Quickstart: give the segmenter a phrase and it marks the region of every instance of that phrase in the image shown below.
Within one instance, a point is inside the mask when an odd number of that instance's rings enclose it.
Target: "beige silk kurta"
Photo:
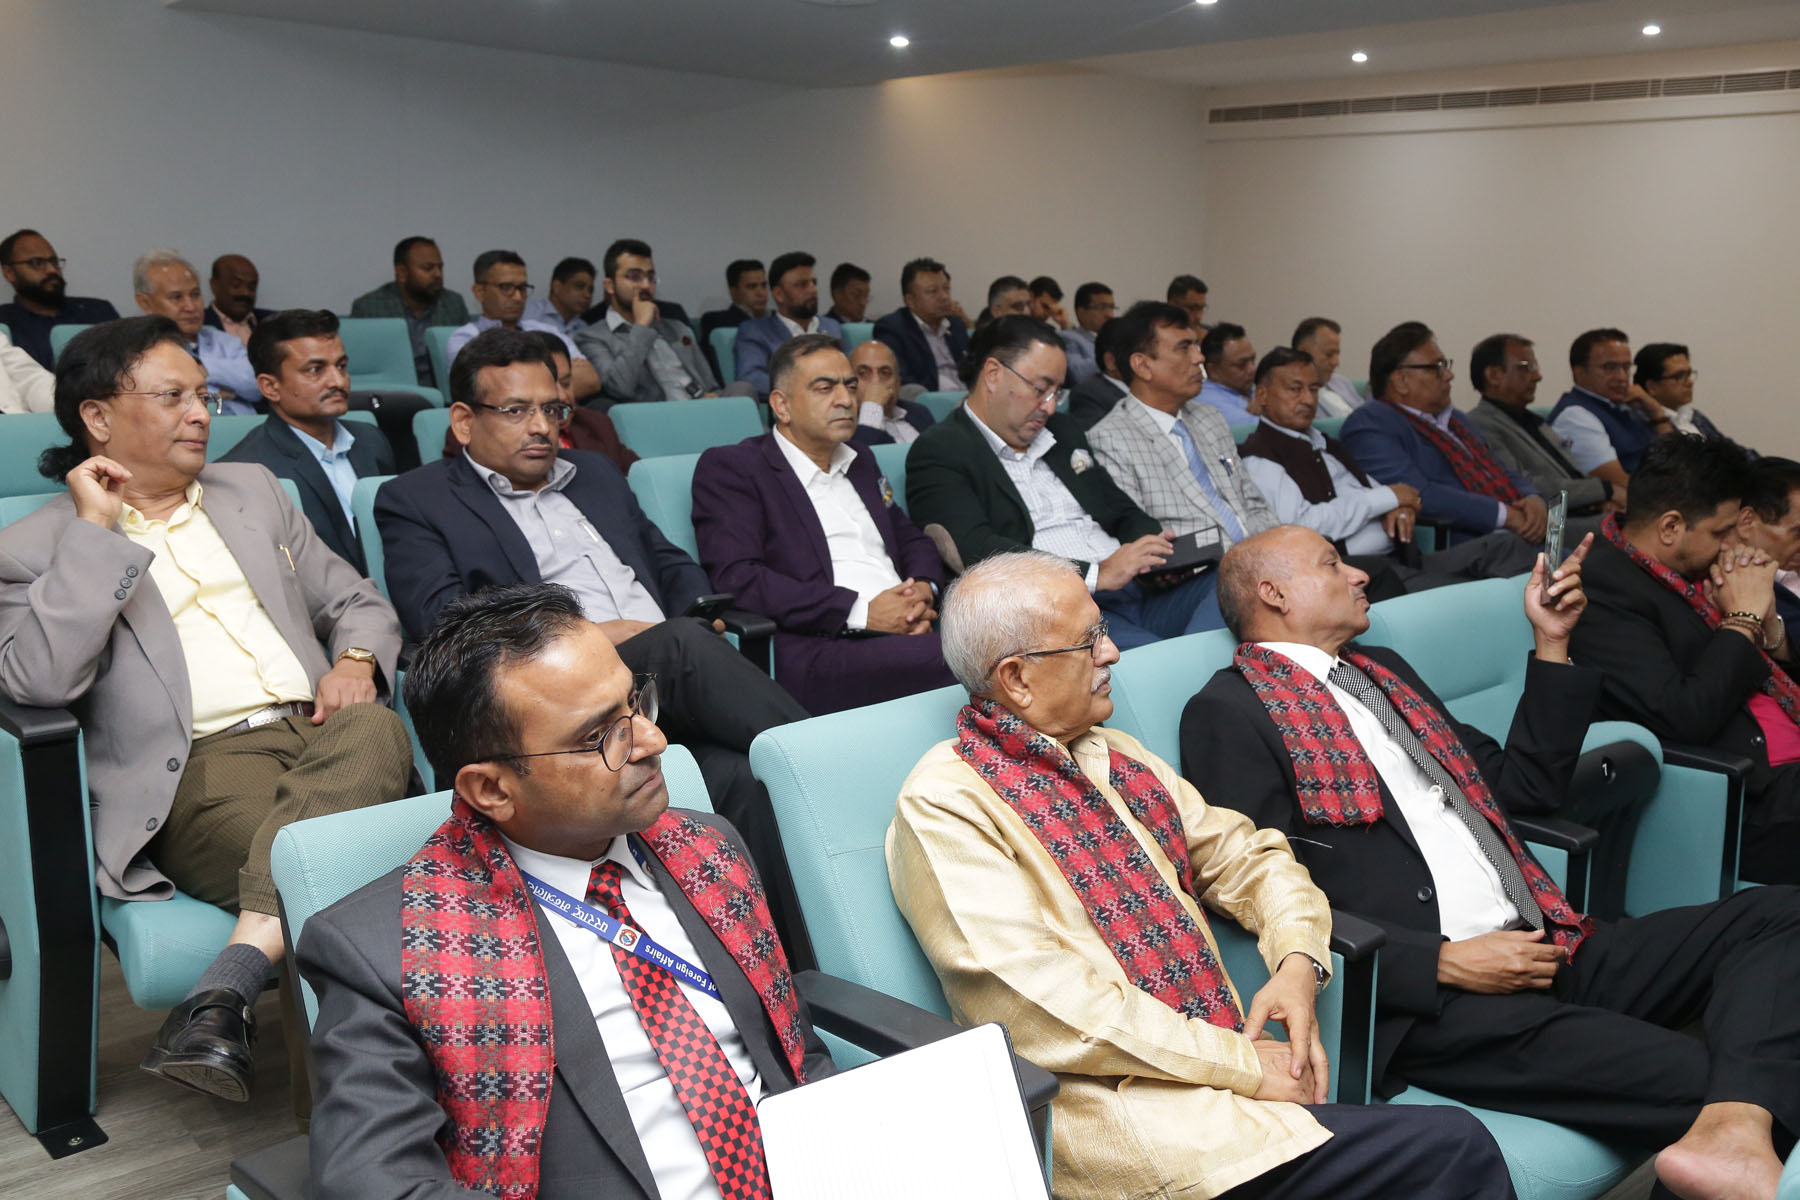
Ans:
[[[1131,983],[1058,866],[1020,817],[958,756],[949,740],[928,752],[905,781],[885,844],[894,897],[937,972],[955,1018],[962,1024],[1004,1023],[1019,1054],[1059,1076],[1053,1123],[1056,1195],[1067,1200],[1215,1196],[1325,1142],[1330,1136],[1301,1105],[1251,1100],[1263,1074],[1248,1038],[1179,1013]],[[1195,882],[1205,901],[1259,936],[1259,953],[1272,968],[1296,950],[1329,967],[1330,906],[1279,832],[1258,829],[1239,813],[1207,805],[1192,786],[1128,735],[1098,727],[1071,742],[1073,755],[1203,930],[1205,923],[1157,841],[1131,814],[1109,781],[1108,747],[1149,766],[1181,810]]]

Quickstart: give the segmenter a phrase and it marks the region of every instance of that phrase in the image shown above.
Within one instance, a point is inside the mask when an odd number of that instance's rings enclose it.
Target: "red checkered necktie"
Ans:
[[[770,1200],[770,1189],[757,1113],[743,1084],[715,1037],[671,974],[615,944],[610,947],[621,978],[637,1016],[699,1140],[723,1200]],[[595,866],[588,891],[588,902],[603,906],[611,915],[637,928],[622,897],[620,865],[610,859]]]

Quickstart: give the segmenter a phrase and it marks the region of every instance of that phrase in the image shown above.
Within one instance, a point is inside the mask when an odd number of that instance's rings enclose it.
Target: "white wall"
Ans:
[[[1316,311],[1344,322],[1346,373],[1364,376],[1371,343],[1399,320],[1422,319],[1439,331],[1444,351],[1457,359],[1456,403],[1473,404],[1466,366],[1469,349],[1483,336],[1506,329],[1533,337],[1546,375],[1538,399],[1552,401],[1568,386],[1567,345],[1582,329],[1616,324],[1639,344],[1665,340],[1689,343],[1701,372],[1695,401],[1729,432],[1763,450],[1800,456],[1791,398],[1796,387],[1791,362],[1800,261],[1793,217],[1800,179],[1800,97],[1787,92],[1752,105],[1731,100],[1622,102],[1469,117],[1456,129],[1447,114],[1274,122],[1264,132],[1217,129],[1206,150],[1206,265],[1215,316],[1245,323],[1259,352],[1286,339],[1299,319]],[[1574,64],[1438,78],[1213,94],[1214,105],[1640,76],[1800,63],[1800,44],[1700,57]]]
[[[695,310],[723,303],[725,262],[807,248],[829,268],[848,257],[875,273],[875,312],[896,306],[901,262],[928,253],[950,264],[958,297],[972,313],[995,274],[1053,272],[1068,288],[1097,275],[1125,293],[1156,290],[1172,271],[1199,263],[1200,90],[1079,73],[1012,72],[909,80],[878,87],[815,91],[175,10],[147,0],[6,0],[0,63],[0,162],[7,164],[0,226],[38,226],[67,258],[70,289],[130,307],[129,264],[143,248],[172,244],[202,267],[220,252],[246,252],[259,263],[265,305],[310,304],[345,309],[354,294],[391,278],[390,249],[399,236],[422,231],[440,239],[451,285],[465,290],[474,254],[497,245],[521,251],[541,287],[557,257],[578,253],[596,260],[614,237],[642,236],[655,246],[663,293]],[[1141,142],[1163,148],[1145,163],[1129,221],[1117,219],[1117,177],[1140,158],[1113,136],[1123,118]]]

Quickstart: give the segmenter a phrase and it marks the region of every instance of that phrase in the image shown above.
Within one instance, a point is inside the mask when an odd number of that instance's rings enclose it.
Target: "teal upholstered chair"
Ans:
[[[646,516],[672,543],[694,558],[698,557],[697,544],[692,524],[692,480],[700,455],[693,453],[640,459],[632,465],[628,475],[628,483]]]
[[[437,461],[441,457],[450,423],[450,414],[447,408],[421,409],[413,415],[412,432],[419,451],[421,464],[428,464]]]
[[[884,443],[871,448],[876,462],[891,489],[894,503],[904,511],[906,507],[906,457],[909,446],[896,443]]]
[[[1322,418],[1314,421],[1313,427],[1325,436],[1335,438],[1339,437],[1344,423],[1348,417],[1337,417],[1335,418]]]
[[[443,401],[448,403],[450,382],[448,346],[449,340],[457,327],[449,326],[434,326],[426,329],[425,338],[434,376]]]
[[[344,345],[353,386],[358,390],[405,390],[424,396],[433,404],[441,407],[445,401],[439,388],[427,387],[418,383],[411,340],[404,318],[340,318],[339,335]],[[448,376],[439,376],[446,386]]]
[[[1800,1200],[1800,1149],[1796,1149],[1790,1155],[1780,1179],[1777,1196],[1777,1200]]]
[[[644,458],[698,453],[712,447],[731,444],[766,432],[754,400],[746,396],[719,396],[686,400],[617,404],[608,411],[622,441]]]
[[[923,392],[914,397],[915,401],[925,406],[933,414],[935,421],[942,421],[961,405],[967,394],[966,390],[948,392]]]
[[[866,322],[852,322],[843,324],[843,340],[848,349],[853,351],[860,345],[873,339],[874,333],[874,323]]]
[[[361,537],[369,577],[377,586],[384,598],[391,599],[385,581],[384,564],[385,554],[381,536],[374,517],[374,500],[379,487],[394,476],[370,476],[357,479],[352,494],[352,512]],[[415,431],[419,427],[415,416]]]
[[[717,362],[722,383],[730,383],[736,380],[735,353],[735,343],[738,331],[735,327],[715,328],[710,335],[710,345]]]
[[[76,336],[93,326],[89,324],[61,324],[51,328],[49,338],[53,360],[59,359],[64,347]]]
[[[68,443],[68,438],[57,422],[54,412],[8,414],[3,418],[5,436],[0,439],[0,496],[25,496],[59,488],[59,484],[45,478],[37,469],[38,456],[47,448]]]

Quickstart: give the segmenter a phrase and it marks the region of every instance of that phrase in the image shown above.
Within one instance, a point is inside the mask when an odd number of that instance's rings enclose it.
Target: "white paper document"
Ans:
[[[999,1024],[990,1024],[764,1099],[758,1107],[774,1200],[1048,1200],[1048,1192],[1005,1032]]]

